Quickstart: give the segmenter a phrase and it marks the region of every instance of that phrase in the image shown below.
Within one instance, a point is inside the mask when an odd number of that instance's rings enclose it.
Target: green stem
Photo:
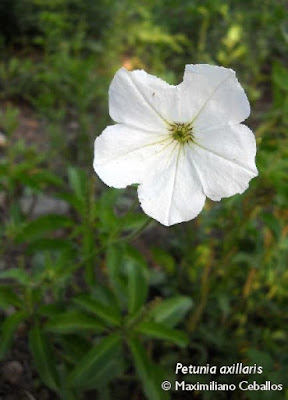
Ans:
[[[202,277],[201,294],[200,301],[196,309],[189,322],[188,323],[188,329],[190,333],[194,331],[197,325],[201,318],[207,303],[208,298],[209,286],[209,276],[211,269],[211,264],[209,261],[205,266]]]
[[[94,267],[92,272],[91,266],[94,265],[92,258],[97,256],[110,245],[122,242],[130,242],[134,240],[154,221],[152,218],[148,218],[139,228],[127,235],[123,237],[117,237],[121,230],[121,229],[116,230],[110,237],[106,243],[100,246],[92,252],[75,266],[75,270],[82,266],[80,265],[86,264],[85,278],[88,285],[92,283],[94,277],[95,279],[94,272]],[[89,267],[90,268],[86,267],[88,262]],[[93,273],[93,278],[92,276]]]
[[[146,220],[145,223],[136,230],[133,232],[123,237],[116,240],[116,242],[127,241],[132,241],[136,239],[150,224],[154,222],[155,221],[151,218],[150,218]]]

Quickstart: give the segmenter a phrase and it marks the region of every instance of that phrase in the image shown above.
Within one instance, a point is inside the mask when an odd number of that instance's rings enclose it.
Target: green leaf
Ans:
[[[64,185],[60,178],[52,174],[47,171],[36,171],[31,172],[31,167],[26,172],[25,170],[15,171],[15,177],[19,181],[20,181],[22,185],[28,186],[32,188],[37,190],[45,188],[45,186],[52,184],[58,186]]]
[[[11,289],[13,288],[6,286],[0,286],[0,308],[5,309],[12,305],[17,307],[21,307],[22,305],[23,304],[21,299],[16,295],[14,290]]]
[[[108,286],[103,285],[98,283],[92,290],[91,293],[91,297],[97,299],[101,299],[101,303],[109,306],[118,310],[119,306],[118,300],[113,290]]]
[[[175,344],[181,347],[187,346],[189,339],[186,333],[173,329],[167,327],[167,326],[151,321],[145,321],[136,326],[136,331],[138,332],[156,339],[166,340]]]
[[[148,315],[154,319],[155,321],[163,324],[169,327],[174,327],[183,319],[187,312],[192,308],[193,302],[191,298],[186,296],[179,296],[164,300],[159,303],[155,306],[154,306]]]
[[[288,91],[288,69],[286,68],[278,62],[277,63],[275,62],[273,66],[272,75],[272,79],[274,82],[280,89]]]
[[[268,352],[264,351],[254,348],[248,348],[247,351],[247,355],[250,362],[262,366],[264,371],[267,373],[271,372],[274,368],[274,362],[271,356]]]
[[[82,296],[74,299],[74,303],[76,304],[88,312],[93,314],[99,317],[104,321],[111,325],[115,326],[119,326],[121,322],[121,315],[118,310],[100,302],[97,300],[88,296]]]
[[[37,239],[51,231],[54,231],[58,229],[63,229],[69,227],[73,225],[73,221],[69,218],[67,216],[54,214],[48,214],[50,215],[45,215],[38,218],[30,222],[23,227],[21,231],[16,238],[16,241],[21,242],[25,242]]]
[[[283,102],[283,114],[282,119],[283,117],[283,122],[286,124],[288,124],[288,94],[286,94],[286,96]],[[287,176],[286,174],[286,176],[285,179]]]
[[[57,315],[58,315],[64,311],[62,307],[58,304],[54,303],[49,303],[51,304],[39,304],[38,309],[38,311],[39,315],[47,317],[54,317]]]
[[[30,286],[31,282],[31,278],[24,270],[15,268],[11,268],[11,269],[3,271],[0,272],[0,279],[12,279],[16,281],[18,283],[24,286]]]
[[[173,256],[168,252],[160,248],[153,248],[152,250],[153,258],[156,263],[163,268],[170,274],[172,274],[175,270],[175,260]]]
[[[85,204],[83,200],[84,199],[80,199],[73,193],[58,193],[58,197],[63,200],[78,211],[80,214],[84,212],[85,210]]]
[[[78,364],[79,360],[83,357],[84,354],[88,353],[91,349],[91,340],[90,335],[76,334],[72,334],[68,335],[61,335],[59,339],[61,343],[61,347],[65,355],[66,360],[71,364],[74,365]],[[70,369],[71,372],[71,366]]]
[[[19,114],[19,110],[8,104],[8,105],[5,111],[1,111],[0,116],[0,123],[5,132],[6,131],[9,136],[10,135],[15,131],[18,126],[19,120],[18,118]],[[13,59],[9,62],[12,64],[11,61],[15,60],[17,59]]]
[[[104,376],[109,379],[109,375],[113,370],[110,369],[111,363],[113,364],[113,360],[117,360],[117,355],[121,349],[120,345],[121,341],[121,338],[119,334],[113,334],[102,339],[100,343],[94,346],[79,362],[68,378],[68,383],[69,387],[74,387],[87,388],[93,386],[96,382],[100,383]],[[104,380],[102,382],[104,385]]]
[[[98,320],[86,315],[81,312],[71,310],[64,313],[59,314],[53,318],[45,325],[45,329],[54,333],[67,334],[73,333],[77,331],[81,331],[86,330],[84,331],[100,332],[105,330],[105,326]]]
[[[269,213],[262,213],[261,217],[263,221],[269,229],[273,234],[276,239],[280,236],[281,230],[281,226],[278,218],[276,218],[273,214]]]
[[[169,398],[168,393],[163,392],[161,388],[161,382],[164,380],[161,378],[157,379],[160,375],[156,373],[157,369],[157,366],[153,364],[147,357],[147,353],[142,345],[138,340],[134,339],[129,339],[128,345],[132,354],[135,366],[142,383],[142,387],[144,392],[149,400],[163,400]]]
[[[78,198],[83,200],[86,198],[87,192],[87,175],[81,170],[76,168],[70,167],[68,170],[68,175],[69,183],[72,189]]]
[[[110,233],[114,231],[114,228],[119,228],[119,219],[116,215],[114,210],[117,199],[120,195],[121,191],[112,188],[108,190],[110,191],[105,191],[98,200],[96,210],[97,208],[97,214],[100,220],[101,224],[101,228],[105,231]]]
[[[137,263],[133,262],[129,260],[127,263],[128,281],[128,308],[129,314],[133,314],[137,312],[144,304],[147,296],[148,288],[147,280],[143,272],[143,268]]]
[[[28,247],[27,248],[27,253],[30,254],[41,251],[72,251],[74,250],[74,246],[72,242],[68,240],[57,238],[59,239],[45,238],[41,238],[41,239],[30,242]]]
[[[15,333],[19,324],[26,319],[28,313],[21,311],[18,312],[15,312],[15,313],[6,318],[2,325],[1,331],[0,350],[0,359],[4,359],[3,358],[10,347],[14,337],[14,333]]]
[[[123,259],[125,252],[125,246],[117,244],[118,245],[111,245],[107,248],[106,255],[106,264],[109,277],[111,284],[121,304],[127,302],[126,295],[126,283],[120,273],[121,268],[119,267],[122,265]]]
[[[123,356],[121,353],[121,347],[115,349],[113,355],[111,352],[111,355],[105,359],[105,364],[102,364],[101,369],[98,369],[97,374],[95,374],[89,379],[85,385],[85,389],[90,390],[95,389],[99,389],[100,386],[102,392],[102,387],[108,385],[106,384],[123,374],[124,372]]]
[[[37,323],[31,330],[29,336],[29,344],[30,350],[34,360],[37,370],[41,378],[46,385],[53,390],[58,391],[58,374],[56,368],[56,363],[53,357],[54,352],[49,343],[46,336],[42,332]]]
[[[40,182],[42,188],[44,182],[44,184],[54,185],[59,187],[63,186],[64,183],[62,179],[61,178],[50,171],[46,170],[38,170],[31,176],[34,178],[35,182]]]

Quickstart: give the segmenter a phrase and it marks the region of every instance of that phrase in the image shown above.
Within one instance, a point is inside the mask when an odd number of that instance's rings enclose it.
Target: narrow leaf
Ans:
[[[53,390],[58,391],[58,376],[56,368],[56,363],[53,358],[53,351],[45,335],[41,331],[38,325],[35,325],[31,330],[29,336],[29,345],[36,367],[39,374],[41,378],[46,385]]]
[[[123,277],[120,273],[124,255],[125,253],[125,247],[120,244],[116,244],[108,246],[106,253],[106,262],[107,270],[109,275],[109,279],[118,299],[121,304],[127,304],[126,282]]]
[[[147,353],[142,345],[138,340],[134,339],[130,339],[128,343],[130,350],[132,354],[136,370],[142,383],[142,388],[146,395],[149,400],[164,400],[168,398],[168,393],[163,392],[161,389],[161,379],[158,381],[156,372],[157,366],[153,364],[147,357]]]
[[[11,287],[5,286],[0,286],[0,308],[5,309],[12,305],[18,307],[22,305],[22,301],[15,293],[12,289]]]
[[[149,314],[155,321],[163,324],[169,327],[173,327],[177,325],[185,316],[187,312],[192,308],[193,302],[190,297],[182,296],[178,296],[170,299],[164,300],[162,301],[153,308]]]
[[[73,333],[77,331],[86,331],[99,332],[105,330],[105,325],[98,320],[94,316],[93,318],[82,313],[82,312],[72,310],[67,312],[59,314],[53,318],[45,325],[45,329],[54,333],[67,334]]]
[[[2,325],[1,331],[0,348],[0,360],[1,358],[2,360],[6,353],[9,349],[13,341],[14,335],[17,329],[17,328],[22,321],[24,321],[27,316],[26,312],[18,311],[20,312],[15,312],[15,313],[6,318]]]
[[[148,336],[152,337],[156,339],[166,340],[176,344],[181,347],[185,347],[188,343],[188,338],[187,334],[178,330],[173,329],[169,328],[162,324],[151,321],[148,322],[143,322],[138,325],[136,329],[139,332]]]
[[[10,279],[14,280],[18,283],[23,284],[21,285],[27,286],[31,284],[31,278],[24,270],[16,268],[13,268],[3,271],[0,272],[0,279]]]
[[[64,239],[58,238],[59,239],[47,238],[43,238],[30,242],[28,247],[27,248],[27,253],[31,254],[36,252],[39,251],[72,251],[74,250],[74,246],[72,242]]]
[[[128,262],[127,266],[128,276],[128,308],[129,314],[133,314],[139,310],[143,306],[145,302],[148,290],[147,280],[143,272],[142,267],[138,263],[132,262]]]
[[[45,215],[38,218],[32,221],[25,225],[19,234],[16,239],[19,242],[35,240],[49,232],[69,227],[73,225],[73,221],[69,218],[67,216],[54,214],[48,214],[50,215]]]
[[[118,326],[121,322],[121,316],[118,310],[109,306],[106,304],[101,303],[97,300],[93,298],[86,296],[81,296],[79,297],[74,299],[74,303],[84,309],[88,312],[93,314],[99,317],[106,322],[111,325]]]
[[[87,194],[87,177],[83,170],[78,169],[76,168],[70,167],[68,171],[68,175],[69,183],[74,192],[79,199],[84,199]]]
[[[86,388],[91,382],[96,380],[102,376],[103,372],[107,368],[107,364],[110,364],[111,360],[117,358],[117,354],[120,350],[121,337],[117,334],[113,334],[105,338],[98,344],[93,347],[79,362],[68,378],[68,385],[72,387],[80,387]]]

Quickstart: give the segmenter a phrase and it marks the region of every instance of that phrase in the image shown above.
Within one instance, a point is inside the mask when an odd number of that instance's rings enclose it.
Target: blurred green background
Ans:
[[[288,156],[287,138],[288,122],[288,8],[285,0],[182,0],[135,1],[129,0],[0,0],[0,217],[0,281],[0,354],[1,358],[0,398],[12,400],[150,399],[287,399],[288,344]],[[208,63],[233,68],[248,95],[253,110],[246,124],[254,130],[257,139],[259,175],[244,194],[217,202],[208,201],[198,219],[168,228],[155,222],[147,226],[148,219],[138,206],[136,189],[114,190],[103,185],[92,170],[93,140],[110,123],[107,98],[109,84],[116,70],[122,66],[131,69],[141,68],[174,84],[181,82],[185,63]],[[160,385],[163,380],[175,381],[175,366],[178,361],[186,365],[231,365],[235,363],[263,366],[263,373],[258,375],[185,375],[186,382],[221,382],[238,384],[242,380],[283,384],[283,391],[185,392],[162,392]]]

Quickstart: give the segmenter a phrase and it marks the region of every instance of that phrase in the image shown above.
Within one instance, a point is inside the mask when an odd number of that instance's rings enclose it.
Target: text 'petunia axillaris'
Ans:
[[[183,82],[176,86],[170,85],[158,78],[148,74],[142,70],[128,71],[122,67],[116,74],[109,89],[109,106],[110,116],[117,124],[107,127],[95,141],[94,154],[94,170],[107,185],[117,188],[123,188],[131,184],[138,184],[138,196],[144,212],[161,223],[168,226],[195,218],[203,208],[206,197],[216,201],[245,191],[251,179],[259,174],[255,164],[256,144],[254,134],[247,126],[240,123],[250,115],[250,106],[245,93],[238,81],[234,71],[223,67],[201,64],[197,65],[186,65]]]

